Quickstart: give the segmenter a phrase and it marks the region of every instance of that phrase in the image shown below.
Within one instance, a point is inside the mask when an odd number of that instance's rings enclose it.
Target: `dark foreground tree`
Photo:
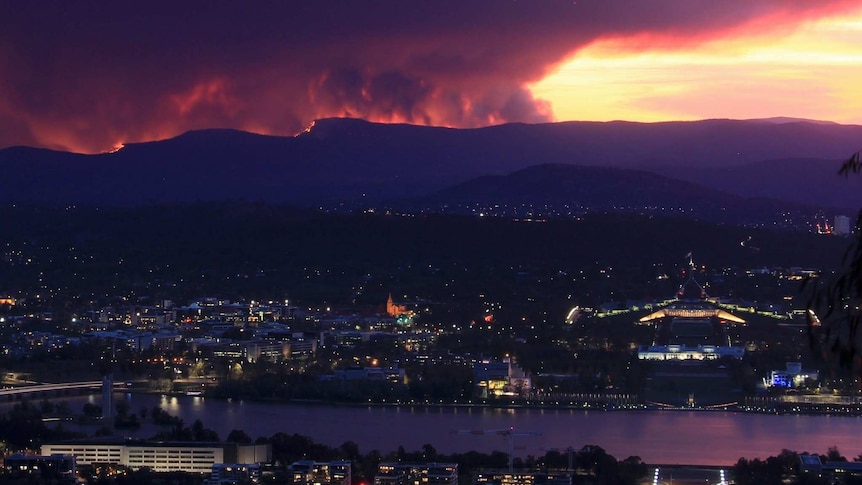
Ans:
[[[860,323],[862,323],[862,211],[860,211],[854,224],[850,243],[843,256],[840,268],[832,279],[809,278],[803,287],[808,296],[807,313],[812,347],[826,359],[855,374],[862,372],[862,335],[860,335]],[[862,173],[862,162],[858,151],[842,164],[838,174],[845,177]]]

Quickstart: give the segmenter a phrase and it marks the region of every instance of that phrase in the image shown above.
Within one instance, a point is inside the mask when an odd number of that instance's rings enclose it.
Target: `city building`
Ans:
[[[453,463],[435,463],[421,464],[399,463],[379,463],[378,471],[374,481],[374,485],[458,485],[458,465]]]
[[[532,472],[516,473],[493,471],[481,471],[475,476],[474,485],[572,485],[572,475],[569,473],[556,473]]]
[[[731,325],[746,325],[745,320],[720,308],[715,300],[710,299],[704,288],[695,278],[696,268],[689,255],[689,277],[680,287],[675,298],[671,300],[664,306],[639,319],[637,323],[656,326],[655,344],[641,347],[638,352],[638,358],[642,360],[684,361],[700,361],[715,360],[725,357],[740,359],[744,356],[744,347],[731,345],[726,326]]]
[[[767,387],[773,387],[794,388],[802,386],[808,381],[817,381],[819,378],[819,372],[816,370],[809,370],[803,369],[800,362],[787,362],[784,370],[772,370],[768,379],[765,383]]]
[[[210,477],[203,482],[207,485],[225,485],[241,483],[258,483],[261,475],[260,465],[256,464],[230,464],[222,463],[213,465]]]
[[[715,360],[725,357],[733,358],[738,360],[744,358],[745,348],[736,346],[721,347],[712,345],[696,346],[674,345],[657,345],[655,346],[642,346],[638,352],[638,358],[642,360],[689,361]]]
[[[411,313],[407,308],[406,305],[401,305],[395,304],[391,294],[390,292],[386,304],[386,314],[392,317],[399,317],[403,315],[407,315]]]
[[[474,363],[473,368],[474,378],[481,397],[498,396],[515,396],[524,394],[529,392],[532,386],[531,378],[516,364],[512,362],[508,357],[500,361],[484,359]]]
[[[358,380],[379,381],[386,381],[395,384],[404,384],[406,379],[406,374],[404,369],[395,367],[386,368],[378,367],[349,367],[345,369],[336,370],[333,374],[321,376],[321,380],[334,380],[354,381]]]
[[[46,455],[13,454],[4,457],[4,467],[9,477],[38,475],[39,479],[47,483],[53,480],[74,482],[76,471],[75,456],[59,454]]]
[[[243,341],[223,343],[210,346],[211,355],[216,358],[226,358],[246,361],[252,363],[262,360],[264,361],[277,362],[284,360],[291,355],[290,346],[290,342],[276,342],[261,340],[255,340],[251,341]]]
[[[862,480],[862,462],[832,461],[822,461],[820,456],[806,453],[799,456],[800,462],[800,474],[824,479],[824,483],[839,485],[858,483]]]
[[[62,454],[75,456],[76,465],[113,464],[126,466],[134,470],[146,467],[158,472],[181,471],[200,473],[211,473],[214,464],[229,463],[259,463],[271,461],[271,448],[267,445],[240,445],[236,443],[184,442],[154,442],[138,440],[120,440],[111,439],[88,439],[63,443],[43,444],[40,451],[43,455]]]
[[[294,485],[351,485],[352,477],[351,463],[347,461],[324,462],[306,461],[300,461],[291,464],[291,474]]]

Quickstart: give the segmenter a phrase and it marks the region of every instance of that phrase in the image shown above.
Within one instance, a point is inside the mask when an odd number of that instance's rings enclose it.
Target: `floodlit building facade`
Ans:
[[[744,347],[731,345],[726,329],[727,325],[746,325],[745,320],[720,308],[717,303],[709,298],[705,290],[694,278],[695,265],[689,260],[690,278],[681,285],[675,299],[668,304],[640,318],[637,323],[656,326],[656,344],[649,346],[642,346],[637,353],[640,360],[681,361],[703,361],[716,360],[726,357],[742,359],[745,352]]]
[[[234,443],[182,442],[164,442],[101,440],[82,440],[80,441],[42,445],[40,452],[44,455],[62,454],[75,456],[76,465],[112,464],[126,466],[134,470],[146,467],[158,472],[181,471],[196,473],[211,473],[214,465],[225,463],[257,463],[269,461],[271,457],[271,448],[267,445],[239,445]]]

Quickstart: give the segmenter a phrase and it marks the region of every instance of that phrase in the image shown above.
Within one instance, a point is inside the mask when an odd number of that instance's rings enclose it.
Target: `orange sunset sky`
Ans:
[[[169,138],[192,129],[233,128],[266,134],[293,135],[320,117],[354,117],[374,121],[468,128],[511,122],[531,123],[573,120],[625,120],[645,122],[721,118],[793,117],[862,124],[862,2],[841,0],[727,0],[723,2],[676,0],[393,1],[259,2],[68,2],[46,0],[38,2],[4,2],[0,12],[0,148],[21,144],[96,154],[123,143]]]
[[[773,29],[757,23],[695,45],[673,46],[673,40],[642,38],[637,36],[602,39],[585,46],[548,76],[529,87],[535,96],[550,101],[556,119],[661,121],[718,118],[742,119],[787,116],[856,124],[862,122],[862,9],[850,9],[837,15],[804,20],[796,25]]]

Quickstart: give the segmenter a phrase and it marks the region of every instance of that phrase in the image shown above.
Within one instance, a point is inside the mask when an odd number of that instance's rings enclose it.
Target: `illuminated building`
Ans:
[[[475,485],[572,485],[572,475],[568,473],[536,473],[530,472],[520,473],[498,472],[479,472],[476,476],[475,481]]]
[[[351,485],[352,478],[351,463],[346,461],[325,462],[305,461],[300,461],[292,464],[291,469],[294,485]]]
[[[785,370],[775,370],[771,371],[768,381],[765,383],[767,387],[776,387],[793,388],[803,386],[807,380],[817,381],[819,377],[819,372],[815,370],[803,370],[800,362],[787,362]]]
[[[222,485],[242,483],[258,483],[260,479],[260,466],[257,464],[223,464],[214,464],[212,468],[211,475],[204,483],[207,485]]]
[[[746,321],[724,310],[709,305],[693,303],[689,303],[673,304],[652,313],[639,319],[639,323],[645,323],[662,318],[669,317],[695,320],[706,319],[714,317],[721,320],[740,324],[744,324]]]
[[[181,471],[197,473],[211,473],[214,464],[226,463],[256,463],[269,461],[271,457],[271,448],[267,445],[240,445],[236,443],[180,442],[156,442],[132,440],[101,439],[87,439],[63,443],[43,444],[40,451],[44,455],[62,454],[75,456],[76,465],[111,464],[126,466],[134,470],[146,467],[158,472]]]
[[[393,299],[391,293],[390,293],[386,303],[386,314],[392,317],[398,318],[401,317],[409,317],[413,315],[412,311],[408,310],[406,305],[401,305],[395,304]]]
[[[373,381],[385,381],[397,384],[405,384],[406,374],[404,369],[393,367],[388,368],[374,367],[349,367],[347,368],[334,371],[334,373],[330,375],[333,379],[345,381],[356,381],[360,380]],[[329,380],[327,378],[321,380]]]
[[[76,471],[75,457],[70,455],[54,454],[46,456],[42,455],[14,454],[4,457],[4,466],[8,477],[15,477],[25,475],[30,475],[37,476],[39,480],[45,481],[63,479],[71,481],[74,479]]]
[[[823,479],[823,483],[836,484],[859,483],[862,479],[862,463],[858,462],[836,461],[829,461],[823,462],[819,456],[805,453],[799,456],[800,462],[799,468],[802,475]]]
[[[374,481],[374,485],[458,485],[458,465],[454,463],[438,463],[420,464],[398,463],[379,463],[378,471]]]
[[[741,360],[744,355],[744,348],[739,347],[698,346],[660,345],[658,346],[647,346],[639,348],[638,357],[642,360],[664,360],[668,361],[679,360],[712,360],[729,357]]]
[[[474,379],[479,388],[481,397],[498,396],[504,395],[513,396],[528,392],[531,388],[531,378],[516,364],[507,358],[502,361],[498,361],[487,359],[476,362],[473,367]]]
[[[726,329],[726,325],[745,325],[745,320],[718,307],[717,303],[709,299],[704,288],[694,279],[695,267],[689,252],[689,278],[680,287],[675,298],[661,308],[639,319],[637,323],[656,326],[655,344],[648,346],[642,346],[637,353],[640,360],[683,361],[704,361],[715,360],[725,357],[740,359],[744,356],[744,347],[732,346]]]
[[[230,342],[212,346],[212,357],[219,358],[238,359],[253,363],[260,361],[264,361],[279,362],[290,357],[291,353],[291,344],[286,341],[275,342],[262,340],[248,340],[250,341]]]

